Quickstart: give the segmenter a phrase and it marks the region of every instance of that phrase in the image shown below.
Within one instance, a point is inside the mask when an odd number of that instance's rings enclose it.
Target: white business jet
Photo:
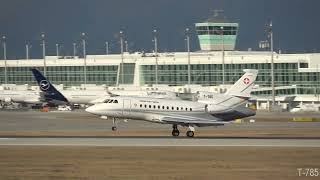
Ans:
[[[172,136],[179,136],[180,133],[178,129],[178,125],[188,127],[188,130],[186,134],[189,137],[194,137],[195,127],[214,126],[221,126],[235,119],[247,117],[255,115],[255,111],[249,108],[245,107],[245,105],[250,96],[251,91],[257,76],[258,72],[257,70],[244,70],[245,74],[224,94],[219,95],[213,100],[208,100],[195,102],[180,100],[161,99],[137,97],[127,97],[121,96],[109,98],[103,103],[96,104],[87,108],[86,111],[93,114],[113,119],[113,125],[112,130],[116,130],[116,118],[132,119],[148,121],[156,123],[171,124],[173,128],[172,132]]]

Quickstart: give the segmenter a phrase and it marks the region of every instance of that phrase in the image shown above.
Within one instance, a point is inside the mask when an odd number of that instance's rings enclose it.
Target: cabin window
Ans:
[[[188,111],[188,108],[185,108],[186,111]]]
[[[183,107],[181,107],[182,112],[183,111]]]
[[[158,105],[158,109],[160,109],[160,105]]]
[[[178,110],[179,110],[179,107],[175,108]]]
[[[114,103],[118,103],[118,100],[114,100],[113,104]]]
[[[149,109],[150,108],[153,106],[149,105]]]
[[[111,99],[106,99],[104,102],[104,103],[108,103],[110,100]]]
[[[140,108],[144,107],[142,106],[144,105],[140,104]]]
[[[147,108],[147,105],[144,105],[145,108]]]
[[[192,108],[190,108],[190,111],[192,111]]]
[[[174,110],[174,107],[172,105],[172,110]]]
[[[162,106],[162,109],[165,109],[165,106]]]
[[[111,100],[107,103],[113,103],[113,100]]]
[[[167,106],[168,111],[169,110],[169,106]]]
[[[154,105],[153,108],[156,109],[156,105]]]

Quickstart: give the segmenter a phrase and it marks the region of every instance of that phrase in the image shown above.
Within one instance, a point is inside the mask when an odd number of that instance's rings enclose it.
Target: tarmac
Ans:
[[[69,112],[61,112],[55,111],[46,113],[37,111],[0,111],[0,146],[14,145],[17,146],[101,146],[106,147],[110,146],[131,147],[176,146],[200,146],[217,147],[221,146],[230,147],[320,147],[320,122],[310,122],[304,123],[298,122],[284,121],[276,114],[270,114],[263,113],[251,119],[273,118],[273,121],[258,121],[254,123],[229,124],[218,128],[212,127],[196,128],[196,137],[192,138],[188,138],[183,135],[177,138],[171,137],[170,133],[172,128],[171,125],[151,123],[149,122],[128,120],[130,121],[118,120],[118,130],[121,132],[134,132],[135,136],[126,135],[118,136],[112,133],[110,129],[112,125],[112,121],[103,119],[80,110]],[[277,133],[283,133],[284,130],[291,131],[300,131],[300,135],[312,130],[313,134],[307,137],[301,136],[277,136]],[[209,135],[197,137],[197,133],[206,132],[216,132],[218,130],[220,136],[211,136]],[[260,134],[260,137],[242,135],[250,131],[260,132],[264,131],[266,136]],[[29,136],[34,132],[54,132],[53,135],[45,135]],[[62,135],[71,132],[83,132],[83,131],[91,133],[90,137],[80,133],[71,135]],[[110,132],[101,136],[94,133],[97,132]],[[228,132],[236,132],[229,137]],[[285,119],[289,116],[282,115]],[[312,116],[319,116],[317,113]],[[243,133],[238,136],[239,132]]]
[[[77,130],[90,131],[110,131],[112,124],[111,120],[102,119],[97,116],[93,115],[81,110],[71,111],[64,112],[54,111],[50,112],[30,111],[0,111],[0,132],[13,131],[73,131]],[[309,123],[293,122],[290,120],[294,117],[304,117],[304,116],[320,118],[320,114],[297,114],[299,115],[281,113],[279,114],[261,113],[253,117],[248,118],[251,119],[256,119],[258,123],[243,123],[239,124],[235,123],[225,125],[217,128],[213,127],[206,127],[196,128],[196,131],[209,130],[213,131],[217,129],[227,130],[240,129],[256,130],[267,129],[274,130],[281,129],[300,129],[319,128],[319,135],[320,133],[320,122],[307,122]],[[171,130],[172,129],[171,125],[165,124],[149,123],[151,122],[132,120],[125,121],[120,119],[117,123],[119,131],[123,130],[134,131],[146,131]],[[263,119],[263,121],[258,121],[259,119]]]
[[[274,147],[315,147],[320,148],[320,139],[266,139],[256,138],[258,139],[250,138],[195,138],[191,139],[181,138],[133,138],[121,137],[119,138],[0,138],[0,146],[79,146],[102,147],[222,147]]]

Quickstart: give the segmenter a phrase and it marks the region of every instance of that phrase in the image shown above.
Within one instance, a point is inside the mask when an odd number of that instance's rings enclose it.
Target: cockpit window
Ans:
[[[118,103],[118,100],[108,99],[107,99],[102,103]]]

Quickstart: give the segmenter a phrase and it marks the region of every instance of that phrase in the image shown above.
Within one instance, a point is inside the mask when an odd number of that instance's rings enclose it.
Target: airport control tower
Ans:
[[[235,49],[235,46],[239,27],[239,23],[233,23],[229,21],[223,16],[220,15],[223,11],[219,10],[215,10],[214,12],[214,16],[210,18],[206,21],[201,23],[197,23],[195,24],[201,50],[206,51],[212,51],[227,50],[231,51]]]

